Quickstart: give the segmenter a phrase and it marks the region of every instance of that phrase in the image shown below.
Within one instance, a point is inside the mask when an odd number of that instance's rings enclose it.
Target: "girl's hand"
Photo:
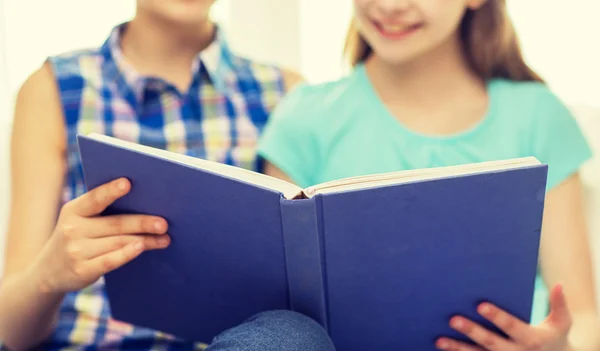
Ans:
[[[33,268],[44,292],[59,294],[79,290],[93,283],[106,273],[119,267],[132,260],[146,250],[165,248],[171,242],[166,234],[167,224],[165,220],[158,217],[142,215],[130,215],[98,216],[112,203],[129,192],[131,184],[125,179],[119,179],[100,186],[64,205],[60,212],[56,227],[34,264]]]
[[[450,322],[452,328],[464,334],[479,346],[474,346],[446,338],[440,338],[435,345],[442,350],[479,351],[487,350],[492,351],[569,351],[567,336],[571,326],[571,316],[561,286],[556,286],[552,291],[550,297],[551,312],[547,319],[538,326],[532,326],[520,320],[495,306],[488,303],[481,304],[478,308],[479,313],[505,333],[509,339],[503,337],[465,318],[459,317],[453,317]]]

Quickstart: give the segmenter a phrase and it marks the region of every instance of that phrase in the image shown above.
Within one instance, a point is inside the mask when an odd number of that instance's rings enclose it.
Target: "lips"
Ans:
[[[375,21],[374,24],[382,36],[392,39],[396,39],[403,38],[414,33],[423,27],[423,23],[404,24],[402,23],[384,23]]]

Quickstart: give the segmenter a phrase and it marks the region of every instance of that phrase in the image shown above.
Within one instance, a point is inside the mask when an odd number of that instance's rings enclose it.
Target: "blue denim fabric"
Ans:
[[[224,332],[215,338],[212,344],[204,351],[331,351],[335,351],[333,344],[326,332],[318,323],[306,316],[292,311],[271,311],[258,314],[238,326]]]

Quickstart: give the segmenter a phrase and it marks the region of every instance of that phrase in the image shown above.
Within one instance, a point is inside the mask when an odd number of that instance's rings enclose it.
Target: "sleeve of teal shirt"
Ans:
[[[318,169],[319,151],[316,133],[318,129],[317,120],[310,103],[312,94],[310,85],[303,83],[291,91],[279,104],[274,110],[269,119],[260,139],[258,149],[258,155],[278,168],[294,181],[298,186],[307,187],[314,184],[314,176]]]
[[[537,100],[533,130],[534,136],[533,141],[534,155],[543,163],[548,164],[548,172],[547,189],[550,190],[578,171],[584,162],[591,158],[592,152],[577,122],[569,110],[548,88],[544,87]]]

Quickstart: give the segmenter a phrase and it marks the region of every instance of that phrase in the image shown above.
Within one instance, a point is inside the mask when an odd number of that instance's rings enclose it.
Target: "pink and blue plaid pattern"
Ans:
[[[259,167],[255,151],[257,140],[270,112],[283,96],[284,86],[281,71],[273,66],[251,62],[232,53],[218,29],[215,41],[199,55],[193,67],[194,76],[189,92],[179,92],[175,87],[160,79],[142,76],[128,65],[120,51],[120,34],[126,23],[116,27],[102,47],[94,50],[85,50],[48,58],[55,74],[63,106],[68,135],[68,167],[62,199],[66,202],[86,192],[76,142],[76,135],[97,132],[146,145],[255,170]],[[203,345],[187,343],[157,332],[112,320],[102,279],[86,289],[68,295],[63,302],[58,328],[43,349],[58,350],[187,350],[202,349]]]

